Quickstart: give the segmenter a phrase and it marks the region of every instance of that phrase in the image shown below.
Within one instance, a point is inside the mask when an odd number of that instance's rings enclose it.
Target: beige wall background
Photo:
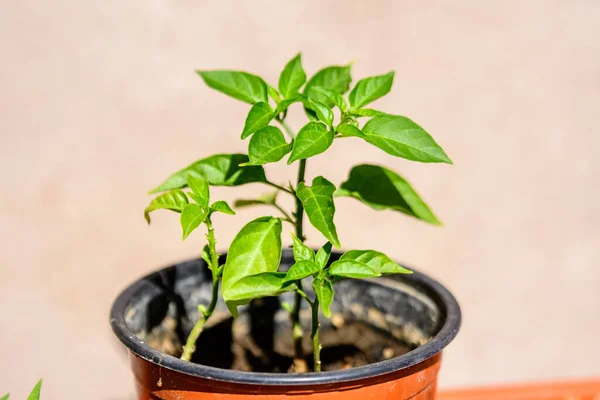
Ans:
[[[356,61],[353,74],[356,78],[397,70],[393,92],[373,106],[411,117],[428,129],[454,160],[455,166],[409,163],[352,139],[337,142],[327,154],[309,160],[308,177],[322,174],[340,184],[353,164],[367,162],[386,164],[410,180],[447,225],[443,228],[430,227],[398,214],[373,211],[350,199],[339,200],[336,219],[345,248],[376,247],[438,278],[455,292],[464,310],[464,328],[446,352],[441,387],[600,375],[600,320],[599,147],[598,113],[600,98],[600,0],[422,2],[418,1],[194,1],[140,0],[95,2],[58,0],[50,2],[20,0],[0,3],[0,185],[0,304],[2,309],[0,342],[0,392],[11,390],[15,399],[23,398],[39,377],[44,377],[43,399],[132,399],[133,386],[124,351],[109,332],[108,311],[113,298],[130,281],[163,265],[197,255],[203,241],[200,233],[181,243],[177,217],[158,212],[150,228],[141,217],[149,189],[175,170],[215,152],[244,152],[246,144],[238,140],[248,106],[207,89],[193,71],[197,69],[242,69],[257,73],[274,84],[282,67],[298,50],[303,52],[305,69],[311,74],[324,65]],[[239,218],[223,217],[216,222],[222,249],[247,220],[271,210],[240,211]],[[269,188],[255,185],[215,191],[223,199],[259,194]],[[269,178],[282,183],[294,176],[293,168],[268,166]],[[322,239],[311,229],[308,242],[316,246]],[[290,122],[299,128],[301,111]]]

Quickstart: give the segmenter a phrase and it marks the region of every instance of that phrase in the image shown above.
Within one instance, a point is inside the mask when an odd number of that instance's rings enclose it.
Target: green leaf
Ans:
[[[207,208],[210,200],[209,189],[209,185],[206,179],[199,176],[188,175],[188,187],[191,189],[193,196],[191,196],[203,209]]]
[[[211,268],[210,250],[208,244],[206,244],[203,248],[202,252],[201,253],[201,257],[206,263],[209,268]]]
[[[234,207],[241,208],[256,205],[271,205],[275,204],[278,192],[277,191],[270,193],[261,196],[255,199],[237,199],[234,203]]]
[[[309,247],[304,244],[293,232],[290,232],[292,237],[293,243],[293,253],[295,262],[306,261],[315,261],[315,254],[313,250]]]
[[[319,121],[324,122],[328,126],[332,126],[334,116],[332,110],[326,105],[317,101],[309,99],[304,102],[306,108],[308,108],[314,111]]]
[[[214,202],[210,207],[211,211],[215,212],[219,212],[230,215],[235,215],[235,211],[231,208],[227,202],[222,200],[221,200]]]
[[[346,182],[342,183],[334,196],[345,196],[355,198],[372,208],[376,210],[390,209],[404,213],[435,225],[441,225],[441,223],[426,204],[408,182],[399,175],[388,169],[380,166],[364,164],[353,167]]]
[[[340,133],[344,136],[352,136],[359,137],[364,139],[365,135],[360,129],[353,125],[346,123],[344,123],[337,126],[336,131]]]
[[[216,71],[197,71],[207,85],[212,88],[236,99],[252,104],[259,102],[268,102],[267,95],[267,86],[263,79],[255,75],[240,71],[218,70]]]
[[[42,382],[42,380],[40,379],[28,397],[27,400],[39,400],[41,392]]]
[[[280,161],[292,148],[292,143],[287,143],[283,134],[279,128],[272,126],[267,126],[257,131],[250,140],[248,152],[249,158],[249,162],[242,164],[242,166],[251,165],[260,165]]]
[[[327,242],[318,250],[316,255],[315,257],[315,261],[319,266],[322,269],[326,266],[331,254],[332,246],[331,242]]]
[[[284,282],[296,281],[307,277],[312,275],[320,271],[320,267],[313,261],[307,260],[298,261],[290,267],[284,279]]]
[[[297,290],[295,285],[286,285],[287,282],[284,279],[287,274],[278,272],[265,272],[254,275],[243,277],[235,282],[228,290],[229,300],[233,302],[246,301],[253,299],[269,296],[276,296],[284,292]]]
[[[331,313],[330,306],[333,300],[334,296],[334,291],[332,283],[328,279],[324,279],[320,280],[314,279],[312,284],[316,294],[319,301],[322,312],[327,318],[331,318]]]
[[[275,112],[268,103],[262,102],[258,102],[252,106],[247,116],[241,138],[245,139],[252,134],[262,128],[266,127],[275,116]]]
[[[442,149],[426,131],[414,122],[406,117],[389,115],[385,116],[374,117],[366,123],[362,130],[366,136],[366,141],[380,148],[389,154],[415,161],[436,163],[441,162],[452,164],[452,162]]]
[[[192,232],[202,223],[208,214],[207,210],[203,210],[199,205],[195,204],[188,204],[183,210],[181,214],[180,221],[182,227],[183,233],[182,239],[185,240],[189,235]]]
[[[335,191],[335,186],[330,182],[321,176],[313,178],[312,186],[307,186],[302,182],[297,186],[296,194],[303,204],[307,215],[312,225],[316,228],[334,245],[340,249],[340,245],[333,219],[335,211],[335,206],[333,200],[333,194]]]
[[[319,87],[331,90],[341,94],[343,94],[348,91],[351,80],[350,72],[351,66],[347,65],[348,66],[333,66],[327,67],[319,71],[307,82],[304,90],[304,94],[307,95],[313,87]],[[322,93],[313,93],[312,96],[313,100],[320,102],[330,107],[335,103]]]
[[[365,117],[387,116],[391,115],[390,114],[380,111],[372,109],[366,109],[362,108],[364,109],[358,109],[352,110],[350,114],[354,116]]]
[[[235,291],[231,291],[234,284],[239,280],[245,277],[265,272],[276,272],[279,266],[282,250],[281,237],[282,224],[280,218],[266,217],[261,217],[250,222],[243,227],[236,236],[230,246],[223,274],[222,289],[223,297],[233,315],[237,317],[237,306],[248,303],[234,299]]]
[[[268,84],[267,85],[267,90],[268,96],[272,98],[275,102],[279,102],[281,101],[281,97],[275,88],[274,88]]]
[[[316,101],[320,99],[326,98],[328,103],[330,103],[338,107],[341,111],[346,112],[348,108],[346,101],[341,94],[333,90],[317,86],[314,86],[309,89],[306,94],[309,99]]]
[[[302,66],[301,54],[299,54],[288,62],[280,76],[278,86],[280,91],[284,98],[290,98],[298,92],[298,91],[306,81],[306,75]]]
[[[188,203],[188,199],[186,195],[183,191],[179,190],[175,190],[167,193],[162,194],[158,196],[151,201],[149,205],[144,211],[144,216],[148,224],[151,222],[149,214],[153,211],[160,209],[166,209],[177,212],[181,212]]]
[[[368,278],[380,276],[381,274],[375,271],[367,265],[357,261],[350,259],[346,259],[344,260],[340,259],[340,260],[333,262],[329,268],[327,269],[327,273],[331,276],[341,277],[348,278]]]
[[[283,100],[277,104],[276,113],[277,114],[281,113],[288,109],[291,104],[298,102],[302,102],[307,98],[304,96],[299,94],[289,99]]]
[[[9,400],[10,394],[9,392],[8,394],[7,394],[0,398],[0,400]]]
[[[259,166],[241,167],[238,165],[249,161],[245,154],[217,154],[200,160],[173,174],[157,187],[149,192],[154,193],[183,188],[187,186],[187,181],[188,175],[198,176],[207,180],[211,186],[236,186],[248,183],[257,182],[266,182],[266,177],[263,168]]]
[[[355,261],[366,265],[378,274],[412,274],[412,271],[401,266],[396,263],[383,253],[372,250],[351,250],[346,252],[340,257],[339,261]]]
[[[302,128],[299,131],[293,144],[292,152],[288,160],[288,165],[295,161],[317,155],[327,150],[333,142],[334,133],[328,129],[326,125],[318,122],[310,122]]]
[[[359,81],[357,83],[348,96],[350,104],[353,109],[360,108],[369,103],[387,94],[391,89],[394,77],[394,71],[385,74],[366,78]]]

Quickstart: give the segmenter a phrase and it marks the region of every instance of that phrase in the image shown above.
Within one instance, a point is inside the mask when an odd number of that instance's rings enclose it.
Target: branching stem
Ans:
[[[188,337],[181,356],[181,359],[189,362],[196,349],[196,343],[203,330],[206,323],[212,315],[217,303],[220,274],[218,262],[219,255],[216,251],[216,243],[213,226],[209,215],[205,221],[208,231],[207,236],[210,259],[210,263],[209,267],[212,273],[212,295],[210,304],[206,311],[202,312],[200,317],[194,326]]]

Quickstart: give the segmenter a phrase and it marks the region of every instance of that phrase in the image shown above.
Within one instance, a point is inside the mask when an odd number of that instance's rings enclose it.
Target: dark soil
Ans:
[[[197,350],[192,361],[200,364],[241,371],[266,372],[307,372],[312,368],[313,360],[310,340],[308,333],[303,344],[305,356],[303,360],[293,361],[291,337],[289,329],[275,329],[275,318],[264,318],[263,310],[254,318],[251,312],[249,317],[234,319],[228,314],[214,314],[197,343]],[[347,321],[340,315],[333,315],[332,324],[322,327],[320,337],[323,348],[321,352],[322,368],[325,371],[337,370],[366,365],[404,354],[413,348],[387,333],[359,321]],[[177,333],[177,321],[173,318],[167,317],[145,337],[147,344],[158,350],[176,357],[180,357],[183,339]]]

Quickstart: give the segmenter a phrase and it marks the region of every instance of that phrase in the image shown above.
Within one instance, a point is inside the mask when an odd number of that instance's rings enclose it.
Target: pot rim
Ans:
[[[135,355],[159,366],[195,377],[212,380],[242,384],[257,385],[288,386],[323,385],[361,380],[405,370],[418,364],[434,356],[443,350],[456,336],[461,324],[461,311],[456,299],[445,287],[435,280],[413,269],[414,273],[409,275],[402,275],[402,283],[412,287],[419,287],[440,309],[441,315],[445,318],[439,332],[427,343],[402,355],[390,359],[367,365],[343,370],[301,373],[272,373],[235,371],[187,362],[154,349],[139,339],[135,333],[129,329],[125,320],[126,309],[130,303],[131,298],[144,286],[144,281],[158,271],[166,269],[173,266],[160,269],[137,280],[121,292],[113,304],[110,315],[110,324],[115,335]],[[376,284],[383,284],[391,278],[379,278],[370,281]],[[284,257],[287,249],[291,255],[291,250],[285,248]]]

